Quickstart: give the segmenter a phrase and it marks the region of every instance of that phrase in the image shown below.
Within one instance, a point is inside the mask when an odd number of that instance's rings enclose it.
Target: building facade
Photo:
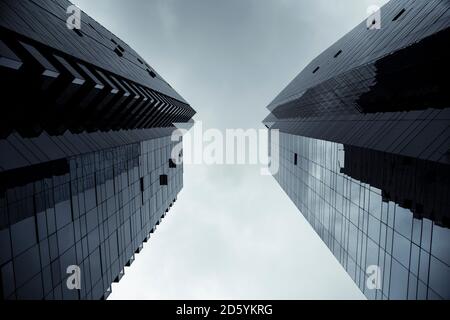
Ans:
[[[183,167],[178,160],[183,156],[178,140],[172,138],[177,123],[190,124],[195,111],[149,64],[125,43],[84,13],[80,12],[80,28],[69,28],[67,21],[75,8],[66,0],[26,1],[5,0],[0,2],[0,69],[2,93],[0,124],[0,298],[5,299],[106,299],[111,291],[111,284],[120,280],[124,273],[124,267],[130,265],[174,203],[183,185]]]
[[[269,105],[270,115],[263,121],[267,128],[280,131],[280,140],[270,142],[272,161],[278,161],[280,166],[275,178],[368,299],[450,299],[450,110],[446,74],[449,69],[450,3],[444,0],[421,1],[407,0],[391,0],[370,21],[363,22],[311,62]]]

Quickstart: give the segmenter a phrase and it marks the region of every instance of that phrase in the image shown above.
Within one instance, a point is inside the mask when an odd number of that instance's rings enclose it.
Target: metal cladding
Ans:
[[[381,8],[381,30],[368,30],[366,20],[312,61],[269,105],[270,115],[264,122],[271,122],[271,128],[294,134],[392,153],[450,164],[448,141],[450,132],[448,103],[450,96],[446,79],[450,67],[448,42],[450,38],[450,5],[448,1],[437,0],[429,1],[415,1],[393,0]]]
[[[51,135],[61,135],[68,131],[73,133],[140,129],[171,126],[173,122],[187,122],[196,113],[172,87],[131,48],[125,43],[83,12],[81,18],[81,28],[72,30],[66,27],[67,15],[66,10],[72,4],[66,0],[34,1],[11,1],[0,2],[0,59],[2,86],[4,90],[4,104],[10,106],[2,111],[0,137],[5,138],[14,131],[25,137],[35,137],[45,132]]]

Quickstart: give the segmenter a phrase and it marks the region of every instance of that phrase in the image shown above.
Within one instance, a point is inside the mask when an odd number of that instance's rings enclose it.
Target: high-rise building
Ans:
[[[450,94],[448,83],[450,48],[450,2],[446,0],[392,0],[313,60],[269,105],[270,115],[263,121],[268,129],[280,131],[280,139],[271,141],[271,161],[279,161],[280,170],[273,175],[281,186],[365,295],[371,299],[450,299]]]
[[[77,9],[66,0],[1,0],[0,5],[0,75],[2,92],[0,116],[0,297],[6,299],[105,299],[111,291],[111,284],[120,280],[124,273],[124,267],[129,265],[175,201],[183,183],[183,167],[173,158],[172,151],[180,142],[170,139],[177,123],[190,124],[195,111],[149,64],[124,42],[83,12],[77,25]],[[180,149],[175,158],[183,156]]]

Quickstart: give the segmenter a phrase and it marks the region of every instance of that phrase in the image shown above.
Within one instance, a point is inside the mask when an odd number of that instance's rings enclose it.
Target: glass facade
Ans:
[[[136,254],[172,205],[182,187],[183,166],[169,161],[174,143],[169,136],[63,159],[51,164],[28,167],[16,170],[8,177],[2,176],[0,194],[0,296],[4,299],[97,299],[106,298],[111,291],[111,282],[120,280],[124,272],[124,267],[131,264]],[[68,277],[67,268],[73,265],[80,267],[81,290],[70,290],[66,283]],[[160,184],[161,176],[165,176],[167,184]]]
[[[371,178],[358,180],[351,176],[356,171],[348,166],[353,163],[358,163],[359,159],[350,159],[355,156],[346,145],[284,133],[280,133],[280,141],[271,141],[271,150],[279,150],[279,154],[271,154],[275,158],[279,156],[280,169],[275,178],[361,290],[370,299],[450,299],[450,231],[447,218],[449,212],[448,199],[448,166],[440,172],[441,178],[447,185],[441,185],[432,193],[422,197],[422,205],[412,204],[410,200],[401,200],[416,192],[428,181],[434,179],[429,171],[424,171],[418,166],[413,168],[413,174],[406,177],[416,176],[412,181],[392,174],[388,169],[393,166],[392,160],[389,165],[377,171],[373,169],[365,173]],[[367,284],[372,275],[370,266],[376,266],[378,281],[376,289]],[[391,186],[398,186],[396,192],[381,184],[372,183],[383,174]],[[409,162],[407,158],[402,158],[403,163]],[[426,168],[430,167],[433,163],[426,163]],[[434,210],[427,210],[431,205]],[[393,154],[384,157],[395,157]]]
[[[170,141],[176,123],[192,124],[195,111],[137,52],[83,11],[79,28],[68,28],[66,22],[71,1],[63,0],[41,1],[18,1],[0,1],[0,84],[4,91],[0,120],[0,299],[99,299],[109,297],[112,282],[120,280],[124,273],[124,267],[130,264],[172,205],[182,187],[183,166],[169,160],[175,142]]]

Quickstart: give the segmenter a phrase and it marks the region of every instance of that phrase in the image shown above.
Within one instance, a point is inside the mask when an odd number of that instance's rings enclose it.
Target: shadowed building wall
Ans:
[[[183,167],[171,161],[173,147],[180,142],[170,140],[176,123],[190,123],[195,112],[183,98],[141,57],[125,43],[83,12],[81,16],[81,29],[70,29],[66,26],[67,10],[71,3],[64,0],[34,1],[11,1],[0,1],[0,72],[3,91],[0,122],[0,296],[4,299],[106,299],[111,291],[111,282],[120,280],[124,273],[124,267],[129,265],[174,203],[183,184]],[[80,266],[81,290],[70,290],[66,284],[68,276],[67,269],[71,265]]]
[[[406,0],[392,0],[381,9],[381,30],[372,30],[363,22],[311,62],[269,105],[270,115],[263,121],[269,130],[280,130],[280,141],[271,141],[272,150],[281,150],[270,155],[280,163],[280,169],[274,176],[289,196],[366,296],[371,299],[450,299],[450,205],[448,200],[450,179],[450,116],[447,74],[449,70],[450,2],[443,0],[422,1]],[[379,279],[377,289],[367,285],[369,265],[379,267]]]

